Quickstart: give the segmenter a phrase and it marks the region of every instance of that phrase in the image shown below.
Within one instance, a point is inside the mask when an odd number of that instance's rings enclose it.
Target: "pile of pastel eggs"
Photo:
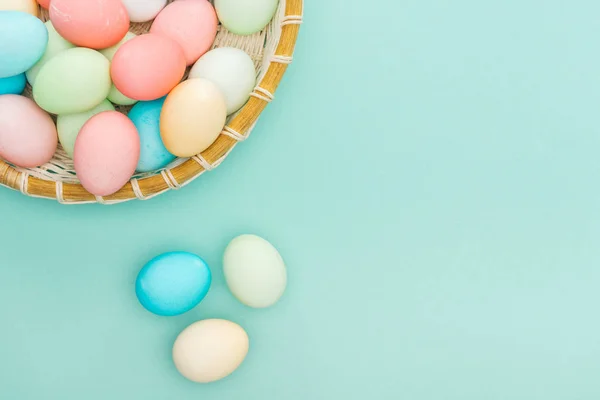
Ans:
[[[275,13],[279,0],[177,0],[170,2],[165,0],[1,0],[0,5],[0,158],[18,167],[33,168],[49,162],[55,154],[59,142],[67,155],[72,158],[77,177],[86,190],[99,197],[116,193],[134,174],[161,170],[179,157],[190,157],[205,151],[222,132],[228,116],[243,108],[256,84],[256,71],[250,55],[237,48],[219,48],[211,50],[220,24],[237,35],[249,35],[265,29]],[[149,32],[137,35],[129,31],[131,22],[148,22]],[[49,20],[45,23],[38,18],[39,6],[48,9]],[[31,87],[32,99],[22,95],[28,82]],[[127,115],[120,113],[124,106],[131,107]]]
[[[152,259],[141,269],[136,280],[135,290],[139,301],[148,311],[160,316],[171,316],[180,315],[196,307],[205,297],[209,291],[212,281],[211,272],[207,264],[200,256],[187,252],[177,251],[162,254]],[[234,322],[222,319],[206,319],[195,322],[182,331],[175,341],[172,352],[173,361],[178,371],[189,380],[200,383],[206,383],[222,379],[237,369],[246,357],[249,347],[249,339],[245,330]],[[255,235],[241,235],[231,241],[227,247],[223,259],[223,272],[227,285],[234,296],[245,305],[255,308],[264,308],[275,304],[284,293],[287,282],[286,267],[278,251],[267,241]]]

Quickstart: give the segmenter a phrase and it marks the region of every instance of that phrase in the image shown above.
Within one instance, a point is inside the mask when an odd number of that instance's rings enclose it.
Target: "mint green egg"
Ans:
[[[132,99],[124,95],[113,85],[110,90],[108,95],[108,99],[113,103],[117,105],[121,105],[128,106],[137,103],[137,100]],[[134,33],[128,32],[124,38],[120,42],[113,46],[99,51],[103,55],[111,62],[119,48],[128,41],[138,36]]]
[[[30,69],[26,73],[27,80],[32,87],[35,83],[35,80],[42,66],[57,54],[65,50],[70,49],[76,46],[69,42],[59,35],[50,21],[46,21],[45,25],[48,31],[48,36],[49,38],[46,50],[41,59]]]
[[[59,140],[66,153],[72,158],[76,139],[79,132],[85,123],[95,115],[107,111],[113,111],[115,110],[113,106],[108,100],[104,100],[97,106],[91,110],[73,114],[67,114],[59,115],[57,119],[57,127]]]
[[[85,48],[73,48],[61,52],[48,61],[40,70],[33,88],[33,97],[37,104],[49,113],[60,115],[78,113],[90,110],[100,104],[108,95],[112,84],[110,76],[110,61],[97,51]]]
[[[249,35],[260,31],[267,26],[275,14],[279,0],[215,0],[214,5],[220,22],[230,31],[236,34],[243,35]]]
[[[132,105],[138,102],[138,100],[132,99],[124,95],[113,85],[112,86],[108,95],[108,100],[117,105],[121,105],[126,106]]]
[[[120,47],[128,41],[136,37],[137,37],[137,35],[131,32],[127,32],[127,33],[124,38],[115,45],[105,49],[100,50],[99,52],[103,55],[110,61],[112,62],[112,60],[114,56]]]

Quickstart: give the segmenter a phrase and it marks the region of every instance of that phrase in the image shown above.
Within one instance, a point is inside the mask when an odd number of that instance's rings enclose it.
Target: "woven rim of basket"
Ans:
[[[126,185],[113,195],[103,197],[95,196],[86,191],[80,184],[46,180],[31,176],[26,172],[19,171],[0,159],[0,185],[19,191],[28,196],[54,199],[65,204],[75,204],[92,203],[113,204],[135,199],[146,200],[172,189],[179,189],[192,181],[206,171],[213,169],[221,163],[238,142],[245,140],[262,112],[271,100],[288,66],[291,62],[303,14],[303,0],[285,0],[284,17],[281,21],[281,35],[274,55],[271,59],[266,73],[255,89],[248,102],[236,116],[227,124],[219,137],[208,149],[178,165],[158,171],[154,175],[130,180]]]

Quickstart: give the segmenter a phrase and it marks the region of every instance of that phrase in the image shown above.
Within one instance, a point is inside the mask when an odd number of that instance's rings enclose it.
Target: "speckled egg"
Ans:
[[[124,95],[133,99],[146,101],[155,100],[166,95],[180,82],[184,75],[186,67],[185,57],[179,45],[171,39],[154,34],[145,34],[132,39],[121,46],[114,55],[111,67],[111,74],[115,87]]]
[[[34,100],[45,110],[54,114],[68,114],[77,113],[89,110],[101,103],[107,96],[111,86],[111,82],[109,70],[110,64],[108,60],[98,52],[88,48],[74,48],[61,52],[44,64],[37,76],[33,90]]]
[[[117,44],[127,33],[130,21],[126,9],[120,0],[52,0],[49,9],[50,18],[58,33],[68,41],[78,46],[96,49],[103,49]]]
[[[135,126],[125,115],[115,111],[107,111],[96,115],[86,122],[80,131],[75,142],[74,155],[74,167],[78,178],[85,189],[96,196],[107,196],[116,192],[126,184],[134,173],[139,158],[140,142]]]
[[[166,148],[173,154],[180,157],[189,157],[200,153],[208,148],[217,138],[225,125],[226,117],[226,104],[222,93],[214,83],[204,79],[192,79],[181,83],[168,95],[162,109],[160,123],[161,136]]]
[[[61,37],[54,28],[51,21],[47,21],[45,24],[48,32],[48,45],[41,59],[31,68],[26,73],[28,82],[33,86],[39,72],[43,65],[57,54],[65,50],[70,49],[76,46]]]
[[[172,354],[174,363],[177,369],[185,378],[198,383],[209,383],[225,378],[236,370],[244,360],[248,352],[249,346],[249,338],[244,329],[236,323],[221,319],[208,319],[193,323],[181,332],[174,343]]]
[[[102,112],[115,110],[112,104],[108,100],[104,100],[96,107],[90,110],[79,113],[71,114],[65,114],[57,116],[57,129],[60,143],[67,154],[72,158],[74,150],[76,139],[81,129],[89,119]]]
[[[195,254],[181,251],[165,253],[152,259],[140,271],[136,280],[136,294],[140,303],[149,311],[160,316],[173,316],[183,314],[196,306],[204,299],[210,287],[212,278],[210,270],[204,260]]]
[[[189,75],[189,79],[200,78],[208,79],[217,85],[223,94],[225,98],[227,109],[227,114],[231,114],[240,109],[248,100],[256,84],[256,72],[254,64],[252,60],[248,54],[242,50],[235,48],[226,47],[214,49],[210,51],[201,57],[195,64],[191,70]]]
[[[26,79],[25,74],[20,74],[12,77],[0,78],[0,95],[9,94],[20,94],[24,91],[26,84]]]
[[[150,21],[156,17],[159,13],[167,4],[167,0],[121,0],[126,8],[129,15],[130,20],[137,23]]]
[[[165,148],[160,135],[160,115],[165,99],[164,98],[148,102],[140,102],[131,109],[128,115],[136,127],[139,135],[141,143],[140,158],[136,170],[139,172],[147,172],[157,170],[163,168],[173,161],[176,157]]]
[[[206,0],[179,0],[168,5],[156,18],[151,28],[151,33],[158,34],[170,38],[179,44],[183,50],[186,60],[186,65],[191,65],[198,60],[200,56],[208,51],[213,43],[217,33],[218,21],[216,13],[211,3]]]
[[[18,75],[25,72],[29,69],[41,58],[45,51],[48,41],[48,32],[41,20],[27,13],[16,11],[0,11],[0,78],[4,78]]]
[[[31,100],[22,96],[8,94],[0,96],[0,158],[21,167],[30,168],[42,165],[51,160],[57,146],[57,134],[55,125],[50,116],[41,109]]]
[[[225,251],[223,262],[223,271],[228,286],[233,295],[242,303],[251,307],[258,308],[268,307],[276,303],[284,293],[287,283],[286,267],[282,258],[274,246],[264,239],[255,235],[241,235],[230,242]]]

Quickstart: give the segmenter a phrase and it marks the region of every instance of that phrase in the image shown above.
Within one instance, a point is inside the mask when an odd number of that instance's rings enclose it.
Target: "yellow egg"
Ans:
[[[176,367],[183,376],[192,381],[200,383],[207,383],[222,379],[236,370],[246,357],[249,347],[249,337],[242,327],[230,321],[219,319],[208,319],[194,323],[181,332],[173,345],[173,360]]]
[[[0,0],[0,11],[19,11],[28,13],[33,15],[37,17],[39,10],[39,6],[36,0]]]
[[[225,99],[218,87],[210,81],[203,79],[192,79],[180,83],[166,98],[160,117],[160,129],[163,142],[169,152],[180,157],[191,157],[204,151],[216,140],[225,125],[227,113]]]

